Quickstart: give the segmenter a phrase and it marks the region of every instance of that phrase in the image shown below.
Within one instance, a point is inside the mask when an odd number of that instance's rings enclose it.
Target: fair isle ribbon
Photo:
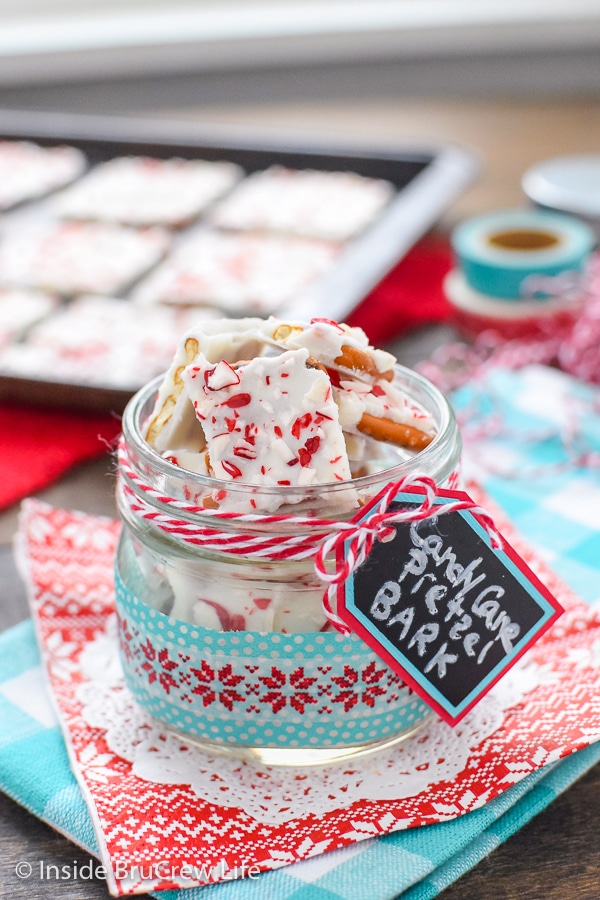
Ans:
[[[258,560],[285,561],[313,559],[316,574],[327,586],[323,599],[323,608],[329,623],[339,631],[347,634],[351,630],[333,609],[333,601],[339,585],[364,563],[376,540],[392,539],[395,525],[468,509],[487,532],[494,547],[502,547],[502,540],[490,516],[475,501],[468,498],[445,503],[436,503],[438,487],[433,479],[427,476],[408,476],[389,484],[377,505],[363,521],[343,521],[288,515],[241,513],[210,508],[170,497],[148,485],[131,466],[122,438],[118,450],[120,493],[131,514],[155,525],[172,538],[211,551]],[[414,507],[394,509],[390,508],[398,493],[414,491],[423,492],[423,501]],[[177,516],[177,511],[211,520],[211,524],[192,522]],[[243,529],[244,525],[274,528],[275,534],[254,533]],[[234,533],[221,530],[220,523],[234,523],[243,528]],[[327,571],[328,556],[336,559],[334,571]]]

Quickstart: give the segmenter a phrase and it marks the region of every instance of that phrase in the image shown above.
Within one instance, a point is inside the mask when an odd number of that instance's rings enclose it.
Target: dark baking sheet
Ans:
[[[297,168],[313,168],[328,171],[349,170],[364,176],[387,179],[396,186],[398,194],[375,223],[346,244],[329,271],[302,293],[292,305],[276,312],[279,317],[307,319],[317,314],[342,321],[407,251],[475,177],[479,162],[471,152],[455,146],[409,144],[392,148],[342,145],[337,141],[269,130],[230,128],[207,128],[195,123],[91,116],[0,111],[0,138],[31,140],[46,146],[67,143],[84,151],[91,165],[122,155],[138,155],[229,160],[239,164],[249,173],[276,164]],[[3,375],[0,367],[0,398],[89,408],[121,410],[132,392],[128,390],[54,382],[47,373],[27,378]],[[36,200],[22,207],[28,218],[35,216]]]

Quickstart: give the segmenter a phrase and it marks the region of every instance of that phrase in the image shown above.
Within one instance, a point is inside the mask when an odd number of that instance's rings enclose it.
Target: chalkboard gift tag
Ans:
[[[435,509],[462,501],[474,508],[448,509],[418,520],[395,522],[388,538],[375,541],[367,559],[338,587],[337,614],[449,724],[456,724],[551,625],[564,610],[503,536],[496,547],[490,533],[476,514],[474,501],[464,492],[437,489]],[[396,492],[385,512],[423,507],[424,491],[414,487]],[[359,524],[380,511],[387,488],[358,513],[354,521]],[[342,564],[350,548],[350,538],[338,550],[338,564]]]

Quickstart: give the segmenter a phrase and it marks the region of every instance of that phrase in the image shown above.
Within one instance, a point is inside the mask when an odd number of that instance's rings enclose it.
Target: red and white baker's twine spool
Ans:
[[[436,504],[438,486],[429,476],[409,476],[390,484],[375,510],[361,522],[333,520],[299,516],[228,512],[210,508],[169,497],[148,485],[132,467],[122,440],[118,448],[119,484],[122,499],[133,516],[151,522],[175,540],[228,555],[268,561],[288,561],[313,559],[316,574],[327,587],[323,599],[323,607],[328,620],[339,631],[347,633],[351,630],[334,611],[333,604],[338,585],[345,581],[366,559],[375,541],[393,537],[395,524],[416,521],[451,512],[469,510],[489,534],[493,547],[502,546],[502,540],[490,516],[471,499]],[[422,503],[412,508],[389,509],[398,492],[415,490],[424,491]],[[218,526],[234,522],[239,526],[282,528],[274,534],[247,531],[227,532]],[[177,517],[178,511],[195,517],[202,516],[202,522]],[[335,561],[333,571],[328,571],[327,559]]]
[[[515,370],[531,364],[556,365],[569,374],[593,384],[600,384],[600,253],[596,253],[590,259],[582,275],[575,277],[570,273],[552,277],[529,276],[530,297],[534,296],[536,290],[542,290],[550,296],[571,302],[580,301],[580,305],[573,305],[573,315],[569,318],[539,316],[536,333],[507,340],[499,330],[492,325],[478,334],[473,343],[456,342],[440,346],[428,361],[418,364],[417,369],[448,394],[464,384],[481,381],[486,372],[494,366]]]
[[[568,319],[539,317],[535,334],[507,340],[494,326],[480,332],[472,343],[456,342],[443,345],[436,349],[430,359],[417,365],[417,369],[448,395],[466,384],[474,390],[469,405],[456,413],[464,443],[476,453],[477,442],[483,439],[512,436],[501,413],[495,409],[495,398],[486,385],[486,374],[493,369],[517,370],[533,364],[555,366],[572,376],[593,385],[600,385],[600,253],[596,253],[590,259],[583,274],[575,277],[570,272],[554,277],[531,277],[530,291],[539,290],[557,298],[578,299],[577,314]],[[477,461],[488,474],[503,477],[531,478],[576,468],[600,468],[600,452],[586,446],[581,423],[587,415],[598,415],[600,397],[597,393],[584,408],[574,397],[572,406],[567,412],[567,420],[561,426],[551,426],[542,433],[520,431],[516,437],[522,443],[534,443],[556,436],[562,443],[565,460],[526,470],[495,465],[489,453]],[[492,403],[492,409],[482,413],[478,403],[484,394]]]

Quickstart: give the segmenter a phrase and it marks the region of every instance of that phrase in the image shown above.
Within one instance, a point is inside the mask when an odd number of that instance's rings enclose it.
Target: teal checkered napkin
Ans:
[[[32,620],[27,620],[0,635],[0,788],[16,801],[79,845],[93,853],[97,852],[96,839],[87,806],[70,768],[61,730],[47,694]]]
[[[600,389],[584,384],[561,372],[542,366],[531,366],[519,371],[491,370],[483,383],[459,390],[454,400],[463,431],[465,447],[464,460],[465,475],[478,481],[532,548],[580,598],[594,606],[600,606],[600,515]],[[469,438],[469,434],[484,431],[489,424],[490,437]]]
[[[500,412],[506,425],[502,436],[483,442],[467,440],[467,473],[477,473],[494,501],[503,508],[526,539],[586,601],[598,604],[600,579],[600,523],[596,522],[600,499],[600,469],[573,467],[568,460],[557,402],[569,413],[575,400],[585,412],[577,439],[581,452],[600,452],[600,419],[592,411],[594,391],[550,370],[531,369],[518,372],[493,372],[484,388],[464,390],[455,398],[456,409]],[[600,759],[600,744],[595,744],[554,765],[533,773],[482,808],[445,823],[393,833],[244,880],[160,894],[162,900],[389,900],[402,895],[403,900],[431,899],[532,818]],[[22,805],[94,855],[97,849],[88,810],[68,763],[64,742],[45,691],[32,623],[26,621],[0,636],[0,788]],[[507,471],[491,475],[481,462],[490,453]]]
[[[533,773],[484,807],[452,821],[380,837],[260,875],[257,879],[230,882],[160,894],[161,900],[353,900],[390,900],[401,894],[408,900],[433,897],[519,828],[600,759],[600,745],[594,745],[560,763]],[[62,735],[46,694],[32,621],[25,621],[0,636],[0,715],[3,723],[0,744],[0,784],[5,793],[92,854],[98,853],[88,809],[70,768]]]

